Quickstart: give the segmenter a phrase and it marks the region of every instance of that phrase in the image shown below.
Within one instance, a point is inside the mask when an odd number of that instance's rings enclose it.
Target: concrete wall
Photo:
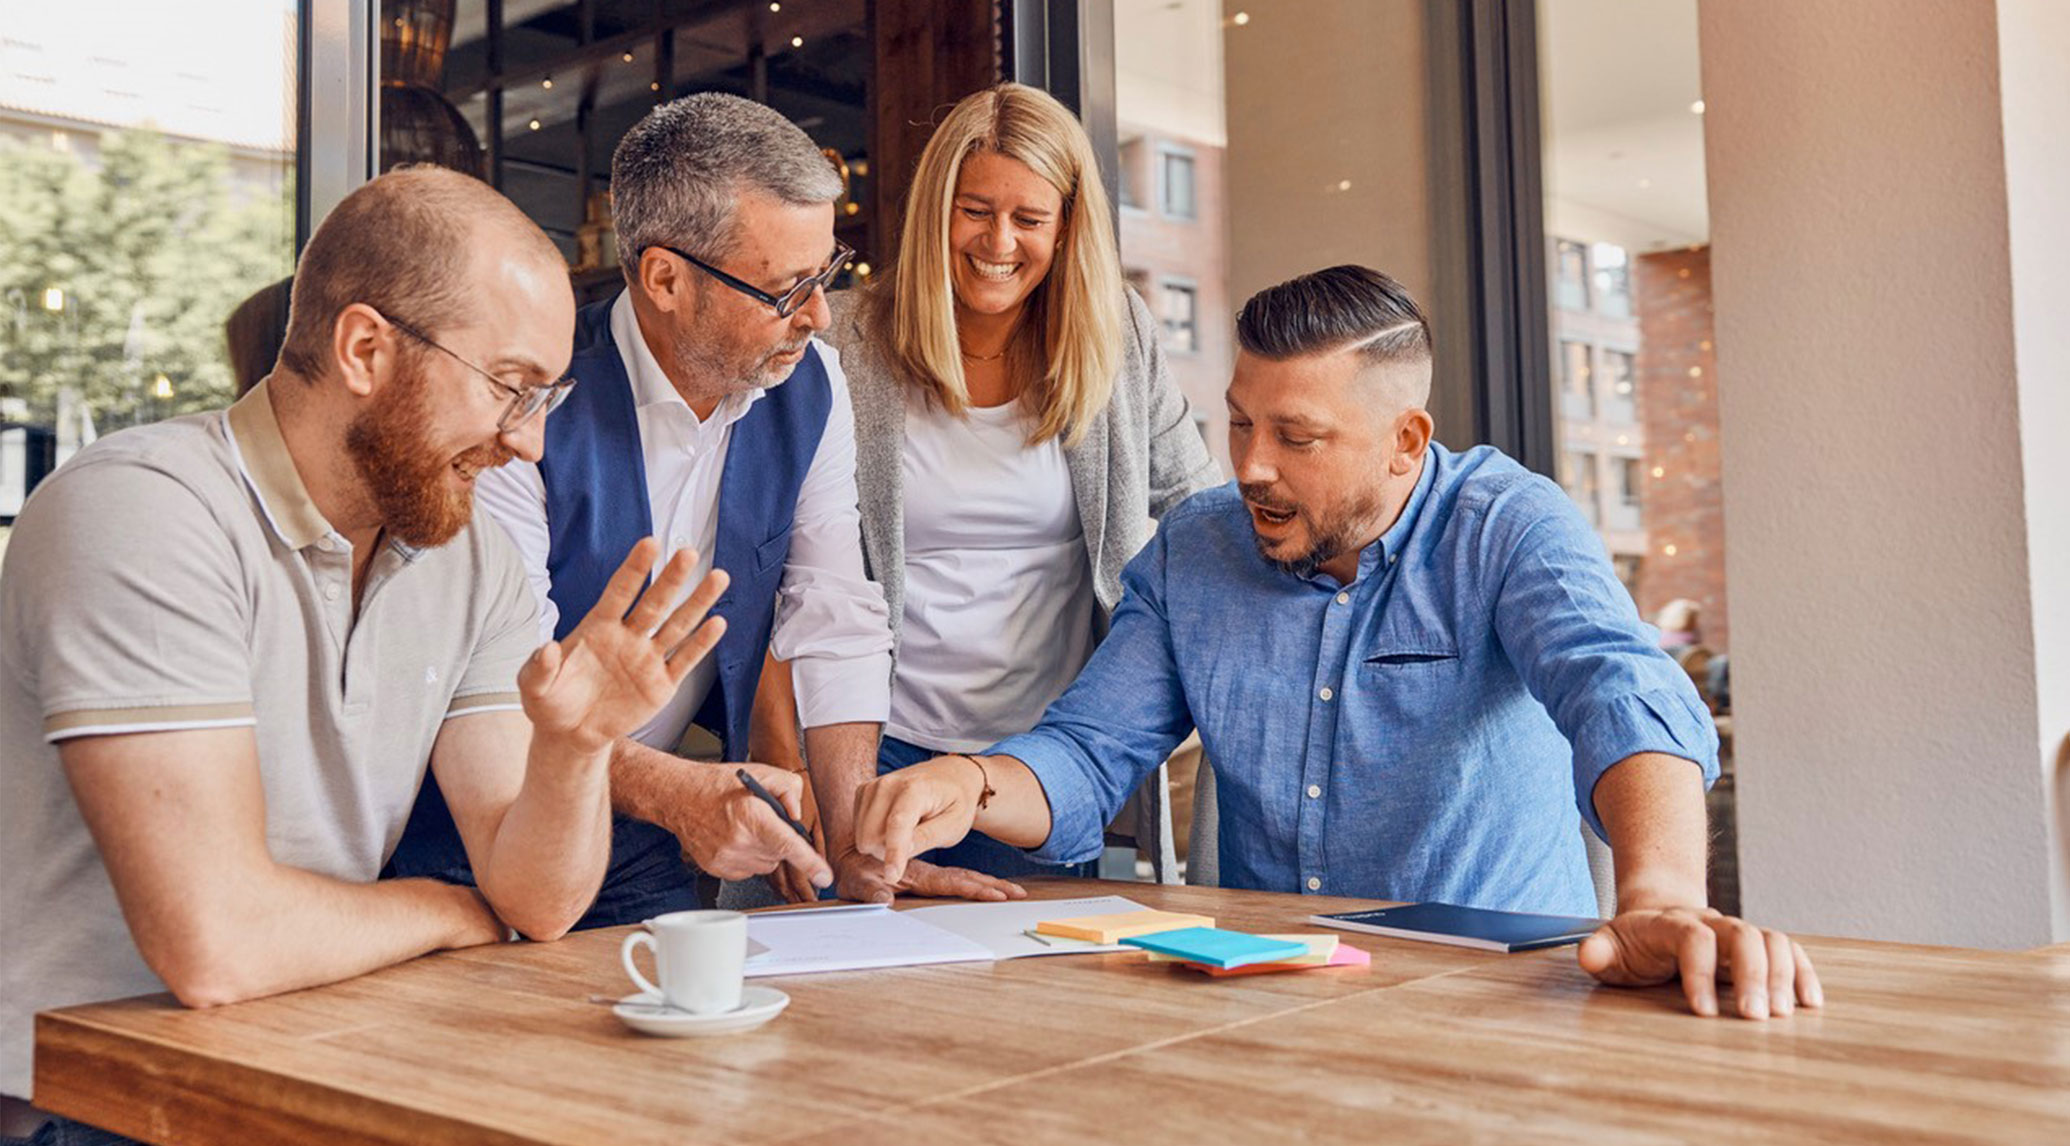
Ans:
[[[2070,6],[2055,0],[2000,0],[1998,33],[2018,391],[2027,509],[2027,553],[2035,639],[2039,739],[2055,805],[2049,821],[2054,833],[2053,921],[2055,939],[2070,937],[2070,449],[2070,324],[2060,318],[2070,299],[2070,213],[2063,208],[2070,185],[2070,146],[2063,135],[2070,118]]]
[[[1718,358],[1731,603],[1744,907],[1750,918],[1798,931],[2017,948],[2063,938],[2057,872],[2062,844],[2046,804],[2046,776],[2066,727],[2063,594],[2070,585],[2063,380],[2070,364],[2060,332],[2070,251],[2060,210],[2070,185],[2058,129],[2070,116],[2064,93],[2065,9],[2046,0],[2006,0],[2004,101],[1996,4],[1888,0],[1871,20],[1845,0],[1703,0],[1701,27]]]

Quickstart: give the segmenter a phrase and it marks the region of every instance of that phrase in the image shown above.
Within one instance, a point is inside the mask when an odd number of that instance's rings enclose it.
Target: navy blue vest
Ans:
[[[832,402],[832,384],[816,348],[810,348],[785,382],[767,391],[732,428],[721,480],[713,565],[729,573],[730,585],[712,612],[728,624],[718,648],[715,683],[694,721],[720,738],[725,760],[744,760],[754,696],[773,623],[776,594],[784,571],[799,492],[820,444]],[[550,596],[560,613],[554,636],[562,639],[580,623],[632,546],[653,531],[634,393],[609,323],[613,299],[579,311],[571,371],[578,380],[566,402],[547,422],[542,463],[549,536]],[[612,862],[598,900],[577,928],[631,924],[665,911],[697,907],[693,870],[682,862],[680,841],[659,826],[621,816],[614,820]],[[466,857],[435,781],[429,776],[387,873],[466,880]]]

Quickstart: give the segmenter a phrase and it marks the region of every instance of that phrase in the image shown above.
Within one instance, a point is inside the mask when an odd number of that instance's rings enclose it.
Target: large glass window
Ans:
[[[1549,319],[1555,338],[1595,346],[1597,406],[1592,416],[1564,402],[1556,431],[1564,447],[1594,446],[1607,454],[1611,490],[1597,527],[1642,617],[1672,626],[1696,625],[1662,637],[1686,665],[1708,664],[1695,683],[1718,711],[1726,775],[1710,795],[1713,827],[1724,842],[1712,859],[1712,905],[1737,910],[1736,862],[1731,850],[1733,776],[1731,718],[1711,685],[1729,671],[1730,630],[1727,598],[1709,265],[1709,233],[1696,0],[1543,0],[1537,5],[1547,231],[1560,237],[1549,285],[1554,303]]]
[[[204,14],[190,5],[76,0],[59,5],[9,4],[0,27],[0,378],[0,541],[35,481],[103,432],[222,405],[238,390],[239,374],[225,324],[241,304],[289,275],[294,259],[299,22],[296,0],[216,0]],[[274,346],[263,333],[284,321],[285,294],[262,294],[244,374],[247,381],[270,369]]]

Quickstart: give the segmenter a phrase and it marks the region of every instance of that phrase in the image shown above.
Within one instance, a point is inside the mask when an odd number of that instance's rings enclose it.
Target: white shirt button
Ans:
[[[1310,785],[1307,789],[1307,796],[1312,799],[1318,798],[1322,795],[1322,790],[1319,785]]]
[[[1391,566],[1396,563],[1398,559],[1398,554],[1390,554],[1388,557],[1388,562]]]
[[[336,548],[335,544],[330,536],[324,536],[317,541],[317,546],[321,551],[330,552]]]
[[[1336,603],[1340,605],[1347,604],[1350,600],[1348,592],[1340,592],[1335,599]]]
[[[672,539],[672,544],[675,549],[680,550],[687,546],[687,538],[682,535],[675,535]]]
[[[324,591],[324,596],[327,601],[335,602],[340,598],[340,588],[336,583],[332,583],[325,586]]]
[[[1322,882],[1319,877],[1312,876],[1307,879],[1306,884],[1307,889],[1311,891],[1319,890]]]
[[[1323,687],[1319,692],[1319,696],[1322,701],[1327,702],[1333,698],[1333,690],[1327,687]]]

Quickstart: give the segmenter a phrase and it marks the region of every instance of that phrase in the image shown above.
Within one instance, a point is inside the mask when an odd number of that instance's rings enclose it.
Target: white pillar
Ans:
[[[2070,7],[2050,0],[1881,0],[1702,0],[1701,24],[1739,785],[1739,843],[1745,913],[1765,923],[1805,932],[2016,949],[2070,937],[2063,873],[2064,832],[2050,798],[2070,721],[2070,324],[2070,150],[2061,143],[2070,114]]]

